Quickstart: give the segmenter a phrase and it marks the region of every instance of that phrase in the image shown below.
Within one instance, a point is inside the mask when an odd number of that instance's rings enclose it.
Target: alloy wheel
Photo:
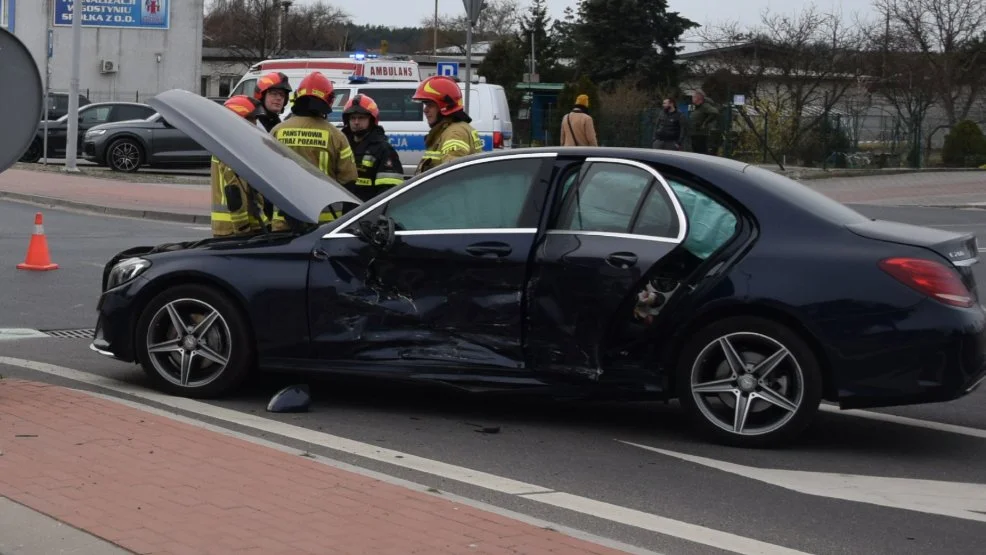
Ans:
[[[228,324],[218,310],[203,301],[190,298],[182,298],[168,302],[155,313],[148,327],[146,342],[149,358],[156,372],[167,381],[183,388],[200,388],[221,377],[229,362],[232,352],[231,332]]]
[[[119,170],[129,172],[138,169],[140,161],[140,153],[138,147],[130,141],[122,141],[113,145],[110,155],[113,167]]]
[[[769,434],[785,426],[796,414],[803,403],[805,388],[804,372],[792,352],[780,342],[766,335],[750,332],[737,332],[721,336],[707,344],[696,358],[691,370],[690,390],[697,407],[709,422],[727,432],[743,436],[757,436]]]

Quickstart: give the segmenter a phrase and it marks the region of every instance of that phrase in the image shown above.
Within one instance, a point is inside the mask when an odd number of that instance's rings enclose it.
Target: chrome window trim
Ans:
[[[396,236],[418,236],[441,235],[466,235],[489,234],[533,234],[537,233],[537,228],[466,228],[462,229],[446,229],[424,230],[395,231]],[[355,238],[356,235],[344,232],[323,237],[323,239],[340,238],[340,237],[351,238]]]
[[[498,156],[474,160],[444,167],[439,166],[433,173],[424,177],[412,185],[400,189],[387,195],[370,205],[361,206],[355,211],[345,215],[338,221],[342,222],[338,226],[321,238],[325,239],[341,236],[354,236],[341,230],[361,217],[393,199],[414,189],[421,185],[445,174],[462,168],[480,164],[519,159],[538,158],[554,158],[558,157],[558,152],[540,152],[538,153],[514,153]],[[458,233],[463,230],[453,230]]]
[[[979,257],[971,257],[973,258],[966,259],[961,261],[953,262],[953,265],[960,267],[973,266],[979,262]]]
[[[680,240],[675,238],[659,237],[648,235],[611,232],[588,231],[574,230],[548,230],[547,235],[569,235],[592,236],[618,238],[636,240],[643,240],[662,243],[681,244]]]
[[[688,229],[688,222],[679,201],[668,183],[658,171],[648,165],[638,161],[619,158],[603,157],[587,157],[584,162],[589,163],[597,162],[619,164],[633,166],[648,172],[662,185],[671,202],[679,222],[679,231],[676,237],[662,237],[624,233],[600,232],[577,230],[550,230],[549,233],[560,232],[574,232],[578,234],[620,237],[626,238],[656,240],[660,242],[672,242],[678,244],[682,243],[687,235]]]

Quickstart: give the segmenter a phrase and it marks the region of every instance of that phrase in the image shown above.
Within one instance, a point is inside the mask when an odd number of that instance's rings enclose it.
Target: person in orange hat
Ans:
[[[266,113],[258,117],[259,126],[267,132],[271,131],[281,120],[280,116],[284,111],[289,94],[293,91],[286,74],[279,72],[271,72],[260,77],[257,81],[252,96],[261,103]]]
[[[457,82],[448,76],[433,76],[420,83],[412,99],[423,103],[424,112],[431,130],[426,137],[426,150],[416,170],[416,175],[454,159],[483,151],[483,143],[478,133],[470,124],[471,118],[464,110],[462,93]]]
[[[271,134],[280,142],[299,154],[318,168],[323,173],[348,189],[354,186],[358,177],[353,152],[345,135],[327,120],[334,98],[334,86],[321,72],[313,72],[304,78],[299,84],[291,110],[293,115],[272,129]],[[320,215],[320,223],[331,221],[341,216],[341,207],[327,207]],[[284,215],[274,212],[274,230],[280,230],[287,224]]]
[[[561,124],[561,146],[598,146],[593,119],[589,113],[589,97],[585,94],[580,94],[577,98],[575,104],[570,112],[563,117]]]
[[[256,191],[230,167],[213,155],[211,162],[211,179],[212,199],[211,222],[213,237],[242,236],[250,235],[267,230],[269,221],[264,209],[264,198]],[[237,95],[225,100],[224,106],[254,125],[265,112],[259,100],[243,95]]]

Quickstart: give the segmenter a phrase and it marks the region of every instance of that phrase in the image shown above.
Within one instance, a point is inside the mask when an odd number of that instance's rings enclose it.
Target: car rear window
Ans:
[[[841,225],[869,221],[869,219],[858,212],[818,192],[791,179],[771,171],[750,165],[744,171],[754,177],[768,188],[786,200],[823,219]]]

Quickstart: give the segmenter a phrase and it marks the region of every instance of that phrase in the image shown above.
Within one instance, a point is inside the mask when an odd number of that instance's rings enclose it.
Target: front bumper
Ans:
[[[91,350],[112,358],[127,362],[136,362],[134,339],[134,333],[139,315],[135,310],[138,293],[147,280],[139,275],[136,279],[102,294],[97,305],[98,317],[93,340],[90,345]]]

